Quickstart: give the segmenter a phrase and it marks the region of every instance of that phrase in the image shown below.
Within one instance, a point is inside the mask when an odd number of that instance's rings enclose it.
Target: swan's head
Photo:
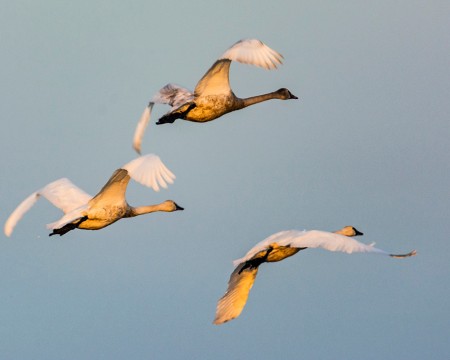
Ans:
[[[355,227],[351,226],[347,226],[338,231],[335,232],[337,233],[345,236],[349,236],[350,237],[363,235],[363,233],[357,230]]]
[[[279,98],[285,100],[292,99],[298,99],[298,97],[292,94],[289,90],[285,88],[282,88],[276,91],[276,93],[281,97]]]
[[[162,204],[164,208],[164,211],[171,212],[175,211],[184,210],[184,208],[178,205],[178,204],[171,200],[167,200],[162,203]]]

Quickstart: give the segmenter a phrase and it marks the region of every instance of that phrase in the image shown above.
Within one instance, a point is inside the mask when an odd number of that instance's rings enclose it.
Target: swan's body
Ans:
[[[142,138],[146,127],[150,119],[152,109],[155,103],[167,104],[171,106],[171,110],[167,114],[160,118],[157,124],[173,123],[177,119],[181,119],[196,122],[208,122],[232,111],[238,110],[254,104],[272,99],[298,99],[288,90],[283,88],[273,92],[244,99],[239,98],[233,93],[229,83],[229,71],[232,60],[269,69],[275,69],[282,61],[282,55],[273,50],[259,40],[253,39],[245,39],[237,42],[224,53],[210,68],[197,84],[193,92],[176,84],[170,83],[162,88],[152,99],[142,115],[136,129],[133,144],[136,151],[140,152]]]
[[[158,156],[150,154],[135,159],[114,172],[110,178],[97,195],[93,197],[81,190],[66,178],[58,179],[32,194],[21,203],[10,216],[4,226],[5,235],[10,236],[17,223],[34,204],[40,196],[44,197],[66,214],[61,219],[46,226],[53,231],[50,235],[63,234],[76,228],[88,230],[96,230],[101,229],[123,218],[132,217],[157,211],[170,212],[183,209],[171,200],[156,205],[133,207],[128,204],[125,197],[126,189],[130,178],[157,191],[160,186],[166,188],[168,183],[173,183],[175,176],[167,169]]]
[[[275,262],[280,261],[295,254],[299,251],[308,248],[322,248],[331,251],[337,251],[349,253],[358,252],[369,252],[387,255],[393,257],[407,257],[415,255],[415,251],[405,254],[398,255],[390,254],[384,251],[362,243],[350,238],[362,234],[353,227],[348,226],[334,233],[314,230],[310,231],[298,231],[296,230],[284,231],[274,234],[256,245],[242,258],[234,261],[235,268],[230,277],[227,290],[223,297],[218,302],[214,324],[221,324],[239,316],[245,306],[251,288],[255,280],[260,265],[265,262]]]

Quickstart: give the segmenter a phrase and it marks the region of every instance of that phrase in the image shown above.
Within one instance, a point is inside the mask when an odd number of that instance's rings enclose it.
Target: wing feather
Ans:
[[[59,229],[64,226],[77,220],[80,219],[86,215],[86,211],[89,207],[88,203],[83,205],[77,208],[66,214],[58,220],[52,223],[50,223],[46,225],[47,229]]]
[[[39,192],[35,192],[32,194],[19,204],[15,210],[11,214],[7,220],[4,226],[4,231],[5,235],[9,237],[12,233],[15,227],[18,222],[24,215],[36,202],[40,196]]]
[[[251,289],[253,285],[258,271],[258,267],[250,268],[241,271],[245,264],[243,263],[236,267],[236,268],[231,275],[228,283],[228,287],[223,297],[218,300],[216,311],[216,315],[213,323],[218,325],[233,319],[239,316],[245,306]]]
[[[175,176],[164,164],[157,155],[150,154],[139,157],[126,164],[122,168],[128,171],[128,173],[132,179],[145,186],[150,187],[155,191],[159,191],[160,187],[167,188],[167,183],[172,184],[175,178]]]
[[[6,236],[10,236],[19,221],[31,208],[42,195],[44,197],[50,202],[65,213],[71,212],[71,211],[88,202],[92,197],[92,196],[83,191],[66,178],[62,178],[47,185],[43,188],[33,193],[20,203],[16,209],[11,214],[5,223],[4,230]]]
[[[173,108],[177,108],[185,103],[193,100],[194,96],[192,91],[173,83],[169,83],[159,90],[153,97],[151,101],[154,103],[164,104],[168,104]]]
[[[298,233],[286,234],[286,240],[282,240],[277,244],[282,245],[289,245],[293,247],[321,248],[329,251],[338,252],[344,252],[349,254],[357,252],[369,252],[388,255],[386,251],[376,248],[372,245],[368,245],[360,242],[351,237],[324,231],[314,230],[310,231]]]
[[[278,65],[282,64],[283,56],[279,53],[269,47],[259,40],[255,39],[244,39],[237,42],[228,49],[219,59],[226,59],[260,67],[270,70],[271,69],[276,69]]]
[[[141,147],[143,136],[145,132],[145,130],[150,120],[151,116],[151,112],[154,105],[154,102],[150,102],[146,108],[144,110],[136,127],[133,140],[133,149],[139,154],[141,154]]]

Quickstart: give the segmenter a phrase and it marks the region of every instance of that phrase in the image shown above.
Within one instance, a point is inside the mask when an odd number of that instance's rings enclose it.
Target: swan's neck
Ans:
[[[270,92],[272,93],[268,93],[247,98],[241,99],[242,103],[242,107],[246,107],[262,102],[273,99],[282,99],[282,98],[278,92]]]
[[[137,216],[154,212],[163,211],[168,211],[164,205],[165,204],[156,204],[158,205],[154,205],[142,206],[134,207],[130,206],[130,208],[126,215],[126,217],[133,217]]]

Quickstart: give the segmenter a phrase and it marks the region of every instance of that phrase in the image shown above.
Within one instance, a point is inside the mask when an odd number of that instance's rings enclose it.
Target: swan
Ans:
[[[35,203],[41,195],[64,212],[64,216],[57,221],[47,225],[47,228],[53,230],[49,235],[62,235],[76,228],[87,230],[96,230],[101,229],[123,218],[132,217],[158,211],[170,212],[184,209],[171,200],[168,200],[156,205],[133,207],[127,203],[125,196],[127,186],[131,178],[143,185],[159,192],[160,186],[167,189],[167,183],[173,183],[175,176],[163,163],[157,155],[149,154],[135,159],[115,171],[97,195],[93,197],[76,186],[68,178],[62,178],[50,183],[41,189],[33,193],[28,197],[14,210],[5,223],[4,230],[5,235],[9,237],[18,222]]]
[[[369,252],[386,255],[397,258],[402,258],[416,255],[416,250],[410,252],[410,253],[397,255],[388,253],[371,245],[367,245],[350,238],[350,237],[364,235],[352,226],[347,226],[333,233],[315,230],[307,231],[290,230],[277,233],[270,236],[256,245],[243,257],[233,262],[235,267],[231,275],[228,283],[228,287],[223,297],[219,299],[216,310],[216,314],[213,324],[221,324],[238,317],[242,311],[246,303],[251,288],[255,280],[260,265],[265,262],[275,262],[280,261],[295,254],[299,251],[308,248],[322,248],[331,251],[337,251],[349,253],[358,252]]]
[[[213,120],[227,113],[261,102],[272,99],[299,99],[287,89],[283,88],[273,92],[265,94],[242,99],[235,96],[229,84],[229,71],[231,62],[235,61],[260,67],[270,70],[275,68],[282,63],[283,56],[257,39],[243,39],[233,45],[220,56],[196,85],[194,92],[170,82],[155,94],[142,114],[135,131],[133,143],[133,147],[139,154],[141,150],[141,144],[145,129],[149,121],[154,103],[171,105],[171,110],[159,119],[158,124],[172,123],[177,119],[182,119],[194,122],[205,122]]]

